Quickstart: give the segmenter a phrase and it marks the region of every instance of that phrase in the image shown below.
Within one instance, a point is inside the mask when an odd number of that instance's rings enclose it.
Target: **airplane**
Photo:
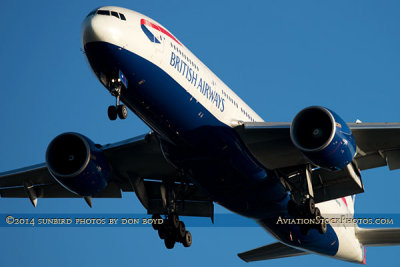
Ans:
[[[68,132],[55,137],[46,150],[46,162],[16,170],[0,173],[0,196],[28,198],[35,207],[39,198],[84,198],[90,207],[94,198],[121,198],[121,192],[134,192],[142,205],[155,219],[164,218],[165,224],[153,226],[169,250],[178,242],[189,248],[193,239],[180,217],[186,216],[209,217],[213,220],[214,202],[238,214],[253,219],[276,238],[278,242],[238,254],[241,259],[247,262],[303,255],[313,253],[348,261],[366,264],[365,246],[400,245],[400,229],[388,228],[363,228],[343,223],[327,223],[328,217],[338,215],[354,218],[355,195],[364,192],[360,171],[387,165],[391,171],[400,168],[398,135],[400,131],[400,123],[346,123],[332,110],[319,106],[307,107],[299,112],[291,122],[266,122],[259,116],[161,24],[140,13],[120,7],[106,6],[91,11],[82,23],[82,45],[89,65],[100,82],[115,99],[116,103],[108,107],[109,120],[126,119],[129,109],[152,129],[151,133],[112,144],[98,145],[83,134]],[[288,223],[308,220],[314,223]]]

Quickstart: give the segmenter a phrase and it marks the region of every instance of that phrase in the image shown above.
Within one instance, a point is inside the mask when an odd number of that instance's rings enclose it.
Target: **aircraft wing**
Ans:
[[[177,170],[168,163],[165,159],[160,148],[157,138],[152,134],[147,134],[116,143],[102,146],[101,149],[112,167],[112,176],[110,184],[95,198],[121,198],[121,192],[135,192],[139,200],[147,210],[149,214],[166,214],[161,191],[162,185],[162,179],[169,179],[173,182],[174,190],[178,193],[177,208],[178,215],[191,216],[213,217],[213,203],[192,184],[190,182],[177,180],[178,175]],[[52,176],[48,170],[46,164],[44,163],[11,171],[0,173],[0,196],[3,198],[30,198],[33,204],[39,198],[77,198],[81,197],[62,187]]]
[[[247,122],[235,128],[242,139],[254,156],[264,165],[270,169],[284,170],[310,163],[308,159],[293,144],[290,137],[290,129],[291,123],[279,122]],[[400,169],[400,123],[348,123],[349,126],[355,138],[357,146],[357,153],[355,159],[357,166],[361,170],[369,169],[387,165],[390,170]],[[313,172],[312,182],[313,184],[316,203],[349,195],[360,193],[364,191],[361,178],[356,175],[349,169],[334,172],[323,169],[320,169]]]
[[[276,242],[268,245],[251,250],[238,254],[239,257],[246,262],[260,261],[288,257],[304,255],[309,254],[309,253],[290,247],[280,242]]]
[[[291,123],[279,122],[249,122],[235,128],[256,158],[269,169],[276,169],[305,164],[309,161],[303,155],[293,144],[290,138],[290,127]],[[387,165],[391,171],[400,168],[400,123],[348,123],[349,126],[356,140],[357,148],[357,154],[355,159],[360,170],[370,169]]]

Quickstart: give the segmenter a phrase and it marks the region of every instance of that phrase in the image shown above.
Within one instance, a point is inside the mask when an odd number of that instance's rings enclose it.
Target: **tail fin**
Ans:
[[[375,229],[361,228],[356,228],[355,234],[360,243],[366,246],[387,246],[400,245],[400,228],[379,228]]]

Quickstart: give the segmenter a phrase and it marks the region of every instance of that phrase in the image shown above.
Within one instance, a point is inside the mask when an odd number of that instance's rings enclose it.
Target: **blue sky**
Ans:
[[[80,24],[89,11],[101,5],[118,5],[141,12],[160,22],[176,36],[266,121],[290,121],[300,109],[310,105],[323,105],[335,110],[345,121],[353,122],[357,119],[367,122],[400,122],[399,102],[400,76],[400,41],[398,32],[400,3],[396,1],[337,1],[329,3],[318,1],[155,1],[2,1],[2,14],[0,18],[0,69],[1,91],[0,172],[42,162],[48,143],[59,133],[75,130],[88,136],[97,143],[106,144],[149,132],[148,128],[131,113],[127,120],[111,122],[107,119],[106,108],[115,101],[93,75],[81,50]],[[193,246],[188,250],[179,245],[175,250],[167,251],[155,232],[150,228],[0,228],[1,243],[0,247],[1,265],[8,266],[64,266],[89,264],[99,266],[115,265],[120,266],[209,266],[214,265],[247,266],[237,258],[236,253],[273,242],[273,238],[262,229],[255,227],[213,227],[194,227],[190,229],[194,238]],[[82,199],[40,200],[35,210],[27,199],[0,199],[1,214],[26,213],[140,213],[145,212],[133,194],[124,194],[123,199],[113,200],[94,200],[94,209],[89,209]],[[356,197],[356,211],[362,213],[400,213],[399,200],[400,172],[383,168],[362,173],[366,192]],[[323,257],[314,255],[295,258],[253,263],[248,266],[290,266],[294,264],[316,266],[351,265]],[[398,266],[400,247],[367,248],[367,265]],[[223,208],[217,207],[216,213],[226,213]]]

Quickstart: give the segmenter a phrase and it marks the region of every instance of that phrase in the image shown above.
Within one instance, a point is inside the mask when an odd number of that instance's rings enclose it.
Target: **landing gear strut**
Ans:
[[[308,219],[319,219],[319,224],[304,224],[300,225],[300,230],[303,235],[307,235],[309,230],[312,228],[316,229],[322,234],[326,233],[327,229],[327,226],[325,221],[321,215],[319,208],[315,207],[314,195],[312,186],[311,175],[312,170],[310,165],[304,165],[303,168],[296,172],[285,175],[284,180],[285,184],[291,193],[291,198],[288,203],[288,210],[289,214],[297,218]]]
[[[167,181],[162,184],[160,188],[163,205],[167,213],[164,220],[164,223],[160,225],[154,225],[153,223],[153,228],[158,231],[159,237],[164,240],[165,245],[167,249],[172,249],[177,242],[182,243],[184,247],[190,247],[192,243],[192,236],[190,232],[186,228],[184,222],[180,221],[179,217],[176,212],[177,208],[176,200],[176,196],[173,190],[173,184]],[[153,215],[153,219],[159,219],[162,217],[159,215]]]
[[[117,116],[121,119],[126,119],[128,114],[128,111],[126,106],[120,104],[120,100],[122,84],[121,80],[119,78],[117,79],[112,79],[111,81],[110,88],[111,88],[110,92],[115,98],[116,96],[116,105],[112,105],[108,107],[108,116],[110,120],[116,120]]]

